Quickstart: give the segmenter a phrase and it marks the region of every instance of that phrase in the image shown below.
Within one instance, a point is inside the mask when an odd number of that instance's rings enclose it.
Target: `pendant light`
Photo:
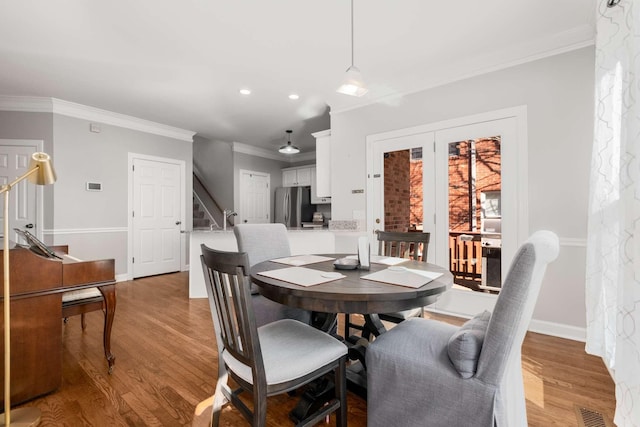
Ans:
[[[359,97],[365,95],[368,91],[361,74],[360,70],[354,66],[354,25],[353,0],[351,0],[351,66],[346,71],[346,75],[341,86],[337,90],[337,92],[347,95]]]
[[[279,152],[283,154],[295,154],[300,152],[300,149],[296,146],[291,144],[291,136],[292,130],[285,130],[288,135],[288,141],[286,145],[282,145],[279,149]]]

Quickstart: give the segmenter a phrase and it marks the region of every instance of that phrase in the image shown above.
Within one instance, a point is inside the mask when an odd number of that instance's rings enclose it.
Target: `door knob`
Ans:
[[[381,218],[376,218],[375,222],[377,223],[375,224],[379,224],[381,222],[380,219]]]
[[[25,228],[30,229],[34,228],[34,225],[31,223],[28,224],[27,225],[26,223]]]
[[[175,223],[176,225],[180,225],[181,223],[181,221],[176,221]]]

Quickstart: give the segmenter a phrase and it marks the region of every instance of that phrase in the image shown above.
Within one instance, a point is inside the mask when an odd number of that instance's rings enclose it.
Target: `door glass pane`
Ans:
[[[454,276],[454,282],[471,290],[485,292],[499,292],[501,285],[501,141],[500,136],[496,136],[448,143],[449,205],[449,240],[450,268]]]
[[[423,190],[422,147],[384,153],[384,230],[403,232],[423,230]]]

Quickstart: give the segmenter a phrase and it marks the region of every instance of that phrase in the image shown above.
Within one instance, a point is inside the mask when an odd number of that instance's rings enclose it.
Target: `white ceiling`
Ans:
[[[307,152],[315,148],[309,133],[329,128],[328,108],[338,111],[373,102],[395,102],[403,95],[477,73],[590,44],[594,36],[595,0],[469,0],[447,1],[421,0],[355,0],[355,65],[360,68],[371,90],[363,99],[334,93],[350,63],[350,4],[348,0],[115,0],[103,1],[69,0],[49,1],[25,0],[0,2],[0,94],[53,97],[194,131],[205,138],[239,142],[271,149],[283,144],[286,129],[294,129],[292,140]],[[254,91],[249,97],[238,95],[242,86]],[[296,102],[287,98],[293,91],[301,96]]]

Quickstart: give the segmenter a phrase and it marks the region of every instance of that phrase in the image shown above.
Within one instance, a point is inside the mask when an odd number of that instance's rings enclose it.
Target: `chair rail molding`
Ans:
[[[106,233],[113,233],[128,232],[128,227],[102,227],[100,228],[88,228],[66,229],[47,229],[43,230],[43,234],[53,236],[57,235],[80,234]]]
[[[560,237],[560,246],[573,247],[584,247],[586,248],[587,243],[587,239],[585,238],[576,238]]]

